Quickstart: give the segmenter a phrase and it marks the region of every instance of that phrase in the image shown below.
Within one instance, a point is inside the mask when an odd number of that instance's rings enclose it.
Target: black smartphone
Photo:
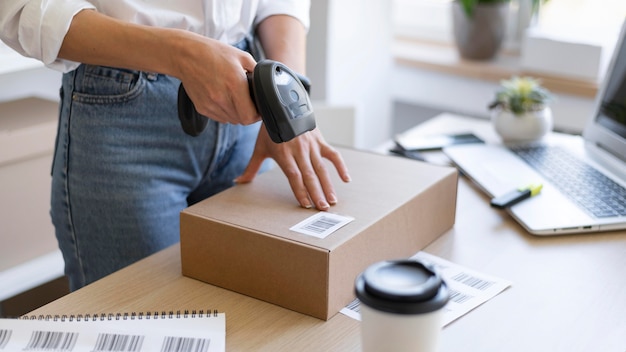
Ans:
[[[408,138],[397,137],[395,142],[405,150],[410,151],[426,151],[439,150],[447,146],[460,144],[479,143],[484,143],[484,141],[472,133],[467,133],[445,134],[430,135],[417,137],[413,137],[409,140]]]
[[[425,156],[424,158],[423,154],[418,151],[412,150],[407,150],[397,143],[395,143],[394,147],[389,150],[392,153],[401,156],[420,161],[426,161]]]

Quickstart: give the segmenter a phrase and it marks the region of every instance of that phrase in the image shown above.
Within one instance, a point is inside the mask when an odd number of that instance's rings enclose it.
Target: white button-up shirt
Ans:
[[[300,20],[308,29],[310,0],[139,0],[0,0],[0,39],[22,55],[39,59],[49,67],[63,71],[69,71],[79,64],[56,58],[74,15],[84,9],[94,9],[112,17],[134,23],[160,27],[184,29],[228,43],[237,43],[249,33],[251,28],[269,16],[279,14],[290,15]]]

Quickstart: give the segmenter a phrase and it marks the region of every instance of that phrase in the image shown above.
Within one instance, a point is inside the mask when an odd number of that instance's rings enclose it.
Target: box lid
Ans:
[[[342,148],[338,147],[348,167],[353,181],[344,184],[339,178],[333,166],[327,161],[327,167],[332,177],[339,202],[330,208],[329,212],[354,218],[352,222],[323,239],[298,233],[288,229],[320,211],[313,209],[304,209],[299,206],[291,190],[287,179],[278,167],[258,176],[251,183],[238,185],[185,209],[185,213],[245,228],[271,236],[275,236],[331,251],[341,244],[383,218],[390,211],[400,206],[448,176],[457,172],[455,168],[438,166],[403,158]],[[347,199],[351,201],[341,201]]]

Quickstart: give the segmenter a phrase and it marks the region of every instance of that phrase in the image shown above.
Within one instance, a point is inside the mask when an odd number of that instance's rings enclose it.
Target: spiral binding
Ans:
[[[26,315],[16,318],[20,320],[37,320],[71,322],[75,321],[79,322],[82,321],[127,320],[173,319],[203,317],[218,317],[218,310],[212,310],[214,311],[208,310],[190,310],[179,311],[144,312],[105,313],[68,315]]]

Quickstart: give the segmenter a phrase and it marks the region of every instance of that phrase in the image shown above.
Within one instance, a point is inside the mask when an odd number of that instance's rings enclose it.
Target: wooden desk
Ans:
[[[513,286],[496,297],[443,329],[441,351],[584,351],[625,352],[626,345],[626,232],[550,237],[536,237],[527,233],[505,213],[490,208],[487,197],[462,177],[459,182],[456,226],[424,249],[428,252],[465,266],[513,281]],[[218,308],[227,315],[227,350],[232,351],[359,351],[359,322],[340,314],[326,322],[181,276],[179,246],[173,246],[37,310],[31,314],[64,314]],[[443,115],[418,128],[419,132],[473,128],[483,137],[494,137],[485,122],[464,119],[451,115]]]

